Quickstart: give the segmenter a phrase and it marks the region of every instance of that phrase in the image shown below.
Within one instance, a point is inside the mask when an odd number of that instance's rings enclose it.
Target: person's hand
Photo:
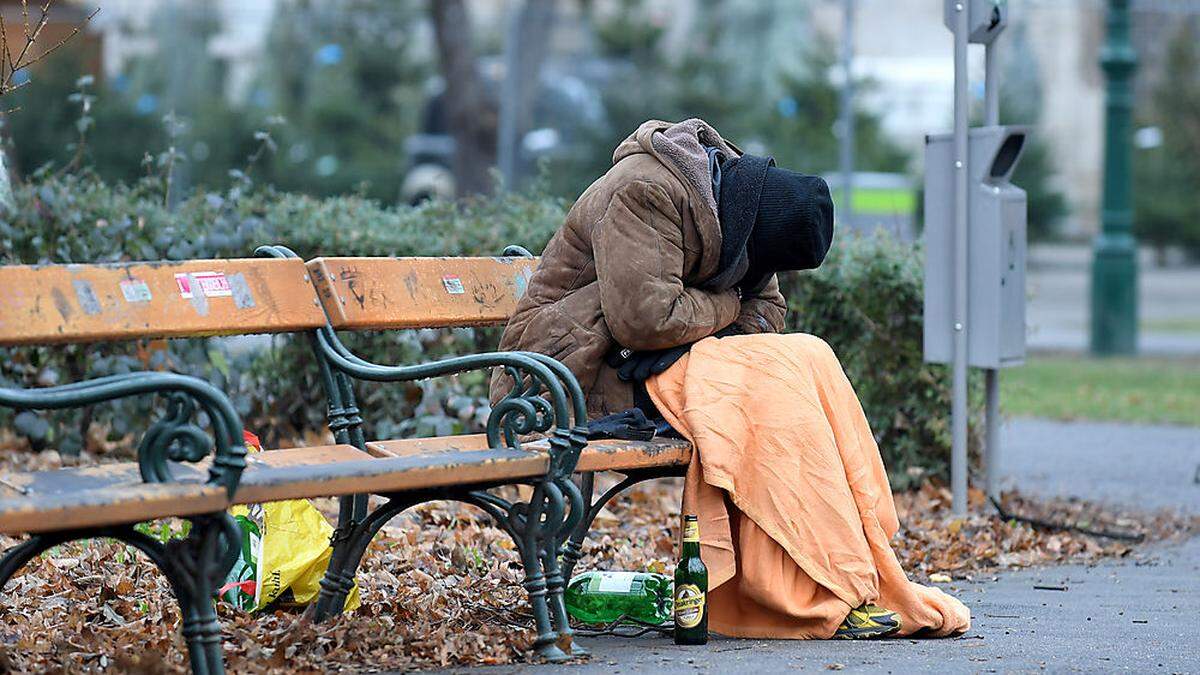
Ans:
[[[643,381],[652,375],[664,372],[690,350],[691,344],[666,349],[638,352],[634,352],[617,370],[619,379],[626,381]]]
[[[643,381],[651,376],[665,371],[691,349],[692,343],[671,348],[637,352],[621,349],[613,352],[608,359],[609,365],[617,369],[618,378],[623,381]],[[716,332],[712,337],[719,338],[742,334],[742,330],[734,323]]]

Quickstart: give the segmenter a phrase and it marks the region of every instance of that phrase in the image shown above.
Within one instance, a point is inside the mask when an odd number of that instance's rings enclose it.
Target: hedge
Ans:
[[[256,187],[242,175],[227,191],[196,193],[168,210],[159,180],[149,178],[132,185],[110,185],[86,174],[43,178],[15,189],[15,210],[0,214],[0,263],[69,263],[249,256],[257,244],[283,243],[307,258],[319,255],[494,255],[515,242],[538,252],[560,223],[569,203],[537,192],[414,206],[387,206],[355,195],[321,199]],[[789,328],[821,335],[835,347],[859,393],[898,488],[924,473],[944,474],[949,444],[947,379],[943,370],[921,363],[921,282],[918,250],[883,237],[841,239],[820,271],[789,275],[783,283],[791,305]],[[311,362],[306,341],[278,335],[264,348],[245,348],[246,342],[219,338],[172,341],[168,349],[147,349],[128,344],[7,349],[0,356],[0,378],[6,386],[41,386],[149,367],[203,376],[231,394],[246,423],[270,444],[300,441],[323,433],[323,407],[314,368],[296,368],[293,364]],[[476,431],[487,414],[486,384],[481,373],[405,386],[364,386],[360,393],[372,424],[369,433],[390,437]],[[53,447],[70,454],[85,446],[127,446],[157,403],[144,400],[75,413],[26,413],[4,418],[36,448]],[[349,337],[351,345],[369,358],[391,363],[405,363],[496,348],[497,330],[456,329],[390,332]]]

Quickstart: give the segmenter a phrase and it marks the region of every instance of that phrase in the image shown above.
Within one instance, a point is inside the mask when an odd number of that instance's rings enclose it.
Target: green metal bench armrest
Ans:
[[[205,380],[178,374],[151,371],[127,373],[40,389],[0,388],[0,406],[23,410],[52,410],[74,408],[146,394],[165,393],[170,397],[168,414],[147,431],[138,450],[139,469],[145,482],[170,482],[172,478],[167,463],[171,459],[199,461],[208,454],[209,447],[215,445],[214,459],[210,467],[208,483],[225,487],[231,497],[246,465],[244,447],[241,437],[242,424],[229,399]],[[208,414],[213,428],[212,439],[190,420],[197,404]]]
[[[503,367],[515,380],[514,390],[494,407],[488,421],[487,430],[490,446],[495,447],[520,447],[518,436],[556,428],[555,435],[572,445],[572,436],[586,420],[579,415],[583,406],[571,405],[582,400],[578,384],[568,370],[560,366],[567,376],[566,387],[557,368],[546,364],[542,356],[519,352],[496,352],[461,356],[415,365],[392,366],[373,363],[356,356],[342,344],[333,330],[327,328],[316,331],[316,340],[322,354],[333,369],[355,379],[380,382],[396,382],[420,380],[473,370]],[[549,396],[549,402],[541,394],[543,389]],[[572,388],[574,396],[568,397],[567,390]],[[501,442],[501,431],[505,442]]]

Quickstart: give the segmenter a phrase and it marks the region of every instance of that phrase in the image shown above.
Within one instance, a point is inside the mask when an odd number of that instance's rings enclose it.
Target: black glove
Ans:
[[[633,408],[628,410],[588,422],[587,435],[589,439],[610,438],[639,441],[648,441],[654,437],[657,425],[649,420],[641,409]]]
[[[652,375],[664,372],[690,350],[692,343],[665,349],[636,352],[625,349],[617,349],[610,353],[607,359],[608,364],[617,369],[619,379],[623,381],[643,381]],[[743,331],[734,323],[712,335],[718,338],[741,334]]]

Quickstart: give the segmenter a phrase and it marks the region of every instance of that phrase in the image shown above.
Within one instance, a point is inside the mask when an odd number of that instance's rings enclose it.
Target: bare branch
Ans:
[[[3,86],[7,82],[9,70],[6,66],[11,63],[11,55],[9,48],[7,37],[7,27],[3,18],[3,14],[0,12],[0,91],[3,91]]]
[[[18,56],[13,65],[18,69],[31,65],[41,59],[42,55],[36,57],[32,57],[27,63],[22,64],[28,52],[34,45],[48,21],[49,16],[47,12],[43,11],[36,28],[30,34],[28,19],[28,14],[25,15],[25,24],[26,44]],[[46,6],[47,10],[51,4],[49,1]],[[24,9],[26,0],[22,0]]]
[[[89,23],[99,12],[99,8],[97,8],[79,25],[73,28],[73,30],[56,44],[48,49],[43,51],[37,58],[30,61],[29,65],[47,57],[56,51],[80,33],[83,27]]]
[[[37,63],[52,54],[78,35],[86,25],[90,23],[100,10],[96,9],[80,24],[74,27],[70,33],[48,49],[43,50],[34,56],[31,51],[49,20],[49,11],[56,0],[46,0],[41,6],[41,12],[35,27],[31,19],[27,0],[21,0],[22,22],[22,30],[25,37],[25,44],[14,58],[7,36],[7,28],[0,14],[0,96],[11,93],[25,84],[13,85],[16,73]]]
[[[29,13],[27,0],[22,0],[21,4],[23,21],[23,30],[27,42],[33,40],[29,30]],[[46,13],[43,9],[43,15]]]

